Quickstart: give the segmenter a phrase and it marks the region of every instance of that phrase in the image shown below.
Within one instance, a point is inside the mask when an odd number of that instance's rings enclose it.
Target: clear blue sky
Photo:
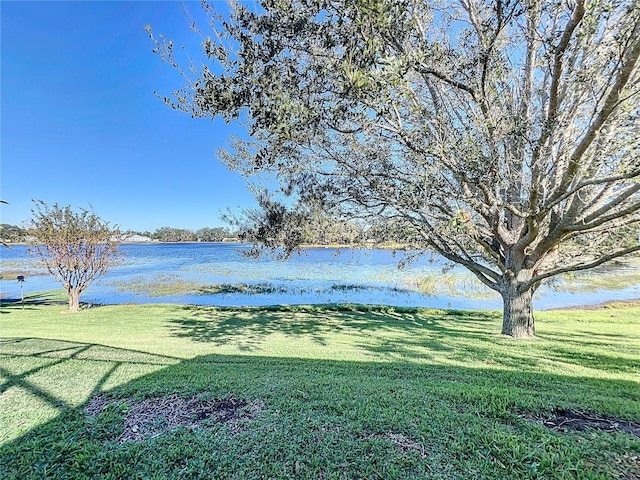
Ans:
[[[219,120],[193,119],[164,105],[153,93],[167,95],[184,84],[178,72],[152,53],[153,45],[143,27],[151,25],[155,34],[165,33],[177,45],[185,45],[196,62],[204,61],[199,49],[200,37],[188,28],[195,19],[204,34],[208,31],[199,2],[138,1],[116,2],[75,1],[62,2],[1,1],[0,5],[1,25],[1,198],[11,203],[2,207],[1,222],[20,225],[29,220],[33,199],[77,207],[92,206],[97,214],[124,229],[152,231],[162,226],[189,228],[224,225],[219,218],[221,211],[254,205],[242,178],[219,163],[215,153],[239,128]]]

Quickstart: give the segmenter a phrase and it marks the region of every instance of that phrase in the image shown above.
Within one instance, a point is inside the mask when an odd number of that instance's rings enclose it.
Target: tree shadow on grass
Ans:
[[[586,351],[583,349],[578,349],[564,346],[553,346],[548,348],[549,358],[582,365],[593,369],[616,372],[636,374],[640,375],[640,362],[635,356],[634,358],[597,351]]]
[[[337,338],[351,343],[351,347],[370,354],[372,359],[392,358],[398,360],[439,363],[470,364],[491,363],[504,368],[534,370],[552,361],[600,370],[633,373],[640,368],[635,360],[602,352],[595,354],[590,353],[591,343],[588,336],[558,335],[545,335],[533,340],[516,340],[500,335],[500,314],[496,312],[421,309],[358,305],[328,305],[322,306],[304,306],[237,308],[219,308],[188,306],[180,309],[181,314],[168,321],[171,335],[217,346],[233,346],[240,351],[258,353],[266,347],[271,335],[284,335],[294,342],[302,340],[311,342],[319,347],[326,346]],[[537,349],[534,342],[550,342],[542,349]],[[571,346],[566,345],[567,341],[573,342]]]
[[[22,310],[36,310],[38,306],[49,305],[67,305],[68,301],[60,298],[60,294],[56,293],[49,294],[26,295],[24,301],[19,298],[0,298],[0,314],[5,314],[16,313]]]
[[[172,335],[218,346],[233,344],[241,351],[258,351],[266,344],[270,335],[276,334],[288,336],[293,340],[304,338],[319,346],[326,346],[332,337],[338,334],[365,339],[376,346],[370,350],[376,353],[395,353],[413,356],[412,350],[414,346],[441,351],[452,351],[451,338],[463,338],[482,342],[491,340],[491,334],[479,325],[497,320],[493,312],[448,312],[435,310],[359,305],[323,305],[311,306],[236,308],[219,308],[188,306],[183,309],[184,316],[170,320]],[[398,333],[402,334],[402,339],[391,340]]]
[[[119,369],[140,369],[143,373],[178,362],[177,358],[134,350],[111,347],[95,343],[83,343],[31,337],[9,338],[0,340],[0,399],[7,399],[16,395],[32,398],[34,402],[53,411],[60,412],[71,409],[99,391],[109,382]],[[88,383],[85,379],[73,382],[76,375],[83,375],[94,379]],[[75,389],[75,384],[85,384],[86,388]],[[84,364],[85,368],[76,370],[78,364]],[[26,421],[18,416],[14,420],[21,422]],[[37,411],[32,411],[31,415],[37,415]]]
[[[545,338],[561,338],[566,341],[569,340],[581,344],[587,344],[590,340],[592,345],[599,345],[606,344],[607,342],[630,338],[628,334],[622,333],[617,334],[592,331],[581,331],[577,330],[570,333],[564,332],[559,333],[549,332],[545,332],[539,335]],[[640,339],[640,335],[636,335],[636,338]]]
[[[396,472],[397,478],[464,478],[470,464],[487,478],[567,478],[593,460],[586,452],[604,452],[594,468],[605,468],[607,455],[621,455],[613,438],[588,434],[560,439],[559,434],[527,420],[524,413],[550,412],[563,408],[605,409],[602,413],[617,415],[632,421],[640,420],[628,396],[638,387],[636,382],[598,380],[545,373],[521,372],[390,362],[359,362],[269,357],[207,355],[167,365],[109,390],[109,395],[116,399],[203,395],[209,398],[232,398],[261,401],[264,407],[252,421],[236,431],[212,425],[211,430],[186,428],[140,442],[119,444],[114,440],[122,431],[126,404],[91,417],[84,410],[84,404],[65,408],[61,415],[0,447],[0,477],[5,478],[268,478],[377,478],[373,471]],[[76,359],[91,351],[93,344],[60,344],[44,339],[18,339],[30,345],[21,353],[36,360],[74,353]],[[98,392],[105,381],[81,379],[91,392]],[[133,363],[141,352],[120,350],[117,355],[130,355]],[[174,359],[153,355],[154,361],[171,363]]]

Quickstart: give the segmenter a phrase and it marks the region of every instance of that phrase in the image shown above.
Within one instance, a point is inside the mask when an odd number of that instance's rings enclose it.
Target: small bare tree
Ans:
[[[117,227],[112,227],[90,210],[82,209],[77,213],[72,210],[70,206],[60,207],[57,203],[51,207],[42,201],[35,201],[35,206],[32,210],[33,233],[35,239],[28,252],[35,257],[40,258],[44,265],[57,281],[62,283],[68,295],[69,312],[79,312],[79,296],[94,280],[101,276],[118,263],[119,259],[118,247],[120,235]]]

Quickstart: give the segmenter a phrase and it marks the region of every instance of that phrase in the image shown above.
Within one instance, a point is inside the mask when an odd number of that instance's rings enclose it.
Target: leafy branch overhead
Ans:
[[[219,117],[247,125],[250,141],[234,140],[230,149],[221,153],[222,162],[248,176],[261,172],[277,177],[281,192],[303,205],[311,202],[345,218],[372,222],[389,219],[405,224],[415,248],[434,251],[472,271],[484,284],[501,293],[504,300],[503,332],[515,336],[533,335],[532,295],[546,279],[565,272],[586,269],[640,250],[637,227],[640,220],[640,120],[640,9],[634,0],[574,1],[464,0],[433,3],[415,0],[357,0],[342,2],[307,0],[293,2],[265,1],[259,6],[233,3],[230,16],[220,16],[210,4],[212,34],[202,41],[207,64],[180,69],[188,83],[168,100],[173,107],[199,117]],[[161,38],[155,42],[157,53],[166,61],[180,68],[172,43]]]

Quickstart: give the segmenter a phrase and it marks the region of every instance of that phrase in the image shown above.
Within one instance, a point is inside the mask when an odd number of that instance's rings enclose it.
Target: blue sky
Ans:
[[[153,45],[143,27],[151,25],[155,34],[166,34],[177,45],[184,45],[197,63],[203,60],[199,47],[200,37],[188,28],[195,19],[205,35],[207,28],[199,2],[138,1],[116,2],[53,2],[1,1],[1,27],[1,171],[1,198],[11,204],[2,206],[1,222],[20,225],[29,220],[33,199],[77,207],[92,206],[98,215],[124,229],[152,231],[162,226],[189,228],[224,225],[218,216],[228,207],[234,210],[255,204],[242,178],[219,163],[214,152],[226,144],[230,135],[242,131],[219,120],[193,119],[164,105],[154,94],[167,95],[184,84],[179,73],[152,53]]]

